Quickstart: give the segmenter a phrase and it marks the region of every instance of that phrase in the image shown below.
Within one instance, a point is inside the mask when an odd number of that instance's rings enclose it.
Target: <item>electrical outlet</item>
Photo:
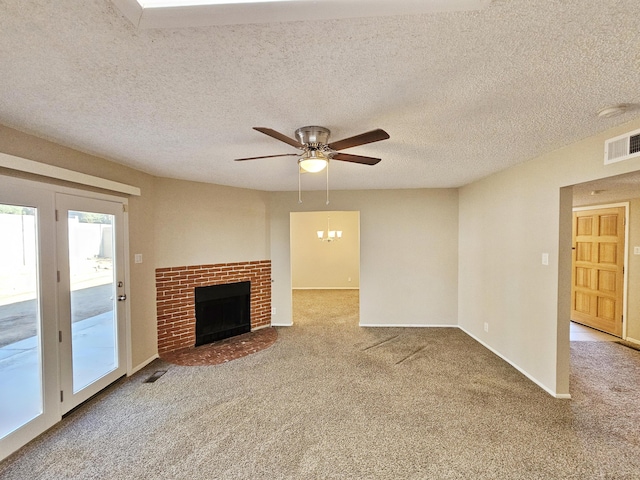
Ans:
[[[348,282],[351,282],[351,277],[348,277]]]
[[[634,255],[640,255],[640,246],[634,246],[634,250],[633,251]]]
[[[272,307],[271,311],[271,315],[274,316],[276,315],[276,307]]]
[[[489,331],[489,324],[486,322],[484,322],[484,331],[487,332]]]
[[[142,254],[135,254],[134,257],[134,262],[138,264],[143,263],[142,256]]]
[[[542,253],[542,265],[549,265],[549,254],[547,253]]]

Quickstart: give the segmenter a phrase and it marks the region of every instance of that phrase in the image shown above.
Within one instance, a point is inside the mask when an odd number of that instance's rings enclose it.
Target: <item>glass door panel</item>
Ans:
[[[43,389],[41,326],[38,272],[37,223],[37,209],[33,207],[0,204],[0,295],[0,413],[0,439],[42,414],[43,410]]]
[[[70,287],[73,390],[74,394],[78,392],[118,367],[116,279],[114,273],[114,259],[113,248],[115,244],[114,231],[115,220],[113,215],[82,211],[68,210],[69,277]]]

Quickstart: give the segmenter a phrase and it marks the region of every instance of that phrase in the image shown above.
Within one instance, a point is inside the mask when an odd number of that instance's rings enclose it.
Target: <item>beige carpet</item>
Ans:
[[[279,339],[271,348],[219,366],[185,367],[156,362],[135,376],[124,380],[70,415],[63,422],[0,465],[0,479],[526,479],[640,479],[640,420],[637,406],[640,353],[613,342],[572,344],[572,401],[556,400],[458,329],[361,328],[357,326],[357,291],[303,291],[295,293],[295,326],[278,330]],[[168,370],[157,382],[142,383],[153,371]]]

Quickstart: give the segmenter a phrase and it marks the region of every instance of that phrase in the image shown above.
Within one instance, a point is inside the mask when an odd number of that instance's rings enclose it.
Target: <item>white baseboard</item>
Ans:
[[[624,340],[623,338],[624,341],[631,343],[640,347],[640,340],[637,340],[627,336]]]
[[[288,327],[293,326],[293,322],[285,324],[286,323],[276,323],[272,322],[271,325],[271,326],[276,327]]]
[[[359,290],[359,287],[293,287],[292,290]]]
[[[159,358],[159,355],[156,353],[149,358],[138,365],[136,367],[132,367],[131,371],[127,372],[127,376],[130,376],[134,374],[145,367],[153,361]]]
[[[441,324],[378,324],[360,323],[359,326],[362,327],[374,327],[391,328],[395,327],[402,328],[457,328],[459,327],[457,325],[445,324],[439,325]]]
[[[458,326],[462,331],[496,355],[508,363],[534,383],[552,396],[559,399],[571,399],[571,394],[559,394],[549,388],[516,364],[511,361],[505,357],[500,353],[472,334],[462,327]]]

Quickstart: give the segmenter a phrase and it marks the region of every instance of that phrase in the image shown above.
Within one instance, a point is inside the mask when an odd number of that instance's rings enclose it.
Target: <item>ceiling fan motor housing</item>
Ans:
[[[326,128],[318,126],[306,126],[296,129],[295,134],[296,138],[304,145],[311,145],[315,144],[320,145],[327,145],[330,134],[330,130]]]

